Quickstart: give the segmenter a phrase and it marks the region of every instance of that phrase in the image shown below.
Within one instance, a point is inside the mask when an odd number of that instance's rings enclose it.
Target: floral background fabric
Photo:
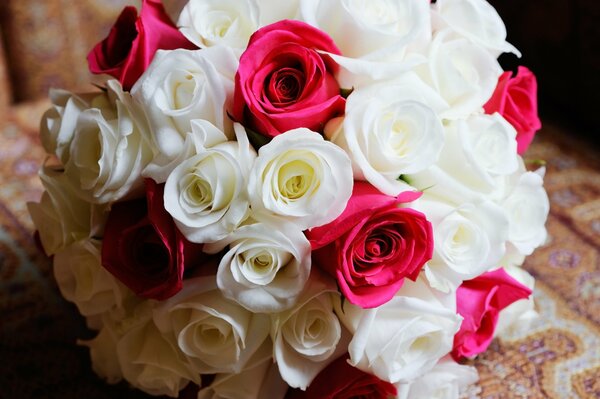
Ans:
[[[548,123],[536,138],[527,155],[528,160],[547,160],[547,174],[545,182],[551,201],[551,215],[548,222],[549,242],[526,260],[525,268],[537,279],[534,294],[541,317],[525,335],[515,335],[504,341],[494,341],[490,349],[473,362],[480,374],[480,381],[465,393],[465,398],[597,398],[600,394],[600,251],[600,165],[598,155],[583,144],[574,142],[567,129]],[[0,135],[0,283],[0,384],[6,397],[32,398],[37,397],[70,399],[85,396],[90,399],[101,398],[143,398],[147,396],[123,385],[109,386],[97,378],[91,369],[87,349],[75,344],[80,337],[92,338],[75,307],[63,300],[52,277],[51,262],[38,251],[33,236],[33,227],[25,206],[25,201],[38,201],[42,189],[36,173],[45,156],[38,139],[37,122],[48,103],[40,102],[13,108]]]

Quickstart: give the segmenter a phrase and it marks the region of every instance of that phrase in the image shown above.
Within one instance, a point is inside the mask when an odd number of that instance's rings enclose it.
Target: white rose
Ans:
[[[274,343],[274,360],[277,364],[281,376],[289,386],[305,390],[315,377],[332,361],[346,352],[349,338],[347,332],[342,333],[342,328],[333,308],[334,301],[339,301],[338,294],[334,286],[329,286],[327,279],[317,278],[315,273],[297,305],[293,309],[272,316],[271,336]]]
[[[110,384],[115,384],[122,380],[123,375],[117,355],[117,346],[118,338],[110,328],[104,327],[99,332],[95,338],[85,341],[79,341],[78,344],[85,346],[89,348],[92,367],[93,371],[99,376],[104,379]]]
[[[479,111],[491,96],[496,87],[499,77],[503,71],[498,62],[490,53],[480,46],[463,38],[452,38],[450,30],[444,30],[435,35],[429,47],[428,53],[429,61],[416,69],[424,80],[434,88],[450,106],[448,110],[443,112],[440,116],[446,119],[456,119],[463,118],[475,112]]]
[[[506,42],[506,27],[494,7],[485,0],[439,0],[432,6],[435,14],[434,23],[436,29],[442,29],[449,26],[452,30],[487,49],[496,57],[505,52],[510,52],[515,54],[520,57],[520,52],[513,46]]]
[[[45,190],[39,203],[27,203],[28,209],[38,233],[45,252],[48,256],[53,255],[70,244],[89,237],[101,236],[107,215],[105,207],[94,205],[80,199],[71,184],[62,171],[48,166],[43,166],[39,173],[40,179]]]
[[[190,122],[195,119],[203,119],[213,124],[230,138],[233,136],[232,124],[226,113],[233,94],[234,84],[233,80],[238,66],[238,61],[231,49],[220,46],[193,51],[180,49],[169,51],[159,50],[148,68],[132,88],[132,95],[142,103],[147,114],[155,143],[163,159],[158,159],[162,163],[166,163],[176,157],[182,149],[186,134],[191,131]]]
[[[90,108],[92,100],[102,94],[98,93],[74,94],[64,90],[50,89],[49,96],[52,104],[51,108],[46,111],[42,117],[40,125],[40,138],[43,146],[47,153],[56,155],[61,161],[63,165],[68,161],[69,154],[68,149],[70,145],[79,115],[86,109]]]
[[[457,315],[454,308],[447,308],[432,289],[421,278],[414,282],[407,280],[393,299],[378,308],[364,309],[346,302],[342,306],[338,304],[337,313],[340,319],[354,336],[349,344],[350,364],[364,371],[375,375],[381,379],[393,383],[406,383],[431,370],[440,359],[449,353],[453,345],[453,339],[461,324],[461,317]]]
[[[259,8],[256,0],[190,0],[182,10],[177,24],[185,37],[202,49],[218,45],[222,45],[241,50],[246,48],[249,37],[259,28]]]
[[[286,19],[298,19],[299,5],[300,0],[287,0],[282,2],[281,0],[257,0],[260,11],[260,25],[263,26],[267,25]]]
[[[62,295],[66,299],[76,304],[81,314],[85,316],[97,315],[109,310],[115,306],[120,306],[125,288],[101,265],[101,242],[93,239],[87,239],[75,243],[54,254],[53,265],[54,275]]]
[[[506,188],[505,179],[518,170],[519,166],[519,157],[516,151],[516,131],[502,116],[497,113],[493,115],[473,115],[467,119],[450,122],[446,126],[445,132],[446,142],[436,165],[425,171],[412,175],[407,176],[408,181],[414,186],[420,189],[426,189],[428,193],[439,197],[457,204],[468,201],[476,201],[485,198],[494,199],[503,195]]]
[[[127,332],[119,339],[116,349],[120,366],[124,377],[132,386],[152,395],[166,395],[172,397],[177,397],[180,391],[191,381],[200,384],[200,377],[192,371],[182,354],[178,351],[176,342],[171,336],[161,334],[154,323],[150,321],[137,325]]]
[[[298,225],[302,230],[326,224],[332,221],[343,212],[352,193],[353,181],[351,162],[347,154],[339,147],[324,140],[322,136],[305,128],[298,128],[277,136],[269,143],[261,147],[249,179],[248,188],[252,209],[256,217],[269,218],[273,215],[281,217]]]
[[[434,368],[411,383],[398,385],[398,399],[460,399],[461,390],[474,383],[479,379],[477,369],[471,366],[461,365],[450,359],[442,359]]]
[[[311,249],[310,244],[304,235],[295,225],[282,221],[276,224],[265,222],[242,226],[222,240],[203,247],[206,253],[216,253],[229,246],[229,250],[221,259],[217,274],[217,284],[226,297],[234,300],[252,312],[275,312],[284,310],[294,306],[309,277],[311,266]]]
[[[222,239],[237,228],[245,220],[249,213],[249,202],[247,192],[247,178],[256,155],[249,143],[241,125],[236,125],[236,131],[240,131],[237,142],[223,142],[210,148],[200,149],[174,169],[167,179],[164,192],[164,207],[173,217],[177,226],[189,241],[199,243],[213,242]],[[186,140],[186,145],[191,145],[190,141]]]
[[[402,57],[404,52],[408,46],[427,39],[431,30],[430,11],[427,1],[415,0],[372,0],[368,1],[352,0],[300,0],[300,18],[310,24],[330,35],[344,56],[372,60],[384,60],[390,58],[398,59]]]
[[[347,152],[352,161],[355,180],[366,180],[386,195],[394,195],[411,188],[399,179],[400,175],[422,171],[436,162],[444,143],[444,129],[437,113],[446,107],[444,101],[429,87],[414,75],[407,75],[398,80],[369,86],[353,91],[347,100],[345,116],[332,120],[326,125],[325,133],[328,138]]]
[[[494,337],[507,338],[517,336],[531,332],[530,328],[532,324],[539,316],[535,309],[534,296],[532,295],[525,299],[518,300],[500,311],[499,316],[494,333]],[[508,273],[513,278],[533,291],[535,284],[535,279],[528,272],[521,268],[513,266],[514,267],[504,267],[504,271]]]
[[[435,247],[433,258],[425,265],[425,273],[430,284],[435,288],[445,292],[456,288],[462,281],[471,279],[497,266],[498,262],[505,254],[509,227],[506,213],[496,204],[491,201],[484,201],[477,203],[466,203],[457,207],[428,197],[414,203],[414,208],[424,213],[433,226]]]
[[[218,374],[210,386],[201,389],[198,393],[197,399],[254,399],[259,398],[280,399],[284,398],[289,387],[281,378],[276,364],[273,363],[272,356],[272,344],[269,338],[248,363],[247,367],[239,373],[235,374]]]
[[[248,311],[237,304],[224,298],[217,288],[213,276],[185,280],[183,289],[175,296],[160,304],[154,311],[154,321],[164,335],[173,335],[181,352],[187,357],[194,371],[201,374],[230,373],[238,373],[242,371],[251,357],[255,354],[269,336],[269,319],[267,315],[257,314]]]
[[[541,245],[546,241],[547,235],[545,224],[548,217],[550,204],[547,194],[543,187],[543,170],[539,173],[535,172],[525,172],[520,175],[508,195],[501,203],[509,218],[509,240],[518,250],[522,255],[530,255],[534,249]]]
[[[94,107],[84,111],[79,115],[69,150],[68,161],[65,165],[65,174],[78,190],[83,199],[96,203],[104,203],[113,202],[143,189],[142,171],[150,161],[153,155],[147,124],[143,112],[133,99],[129,93],[123,91],[117,80],[109,80],[107,84],[107,96],[98,96],[90,106]]]

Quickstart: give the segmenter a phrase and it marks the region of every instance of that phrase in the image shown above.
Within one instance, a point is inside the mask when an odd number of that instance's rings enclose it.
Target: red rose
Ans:
[[[305,392],[298,389],[290,389],[286,395],[286,399],[348,399],[353,398],[376,399],[386,399],[390,397],[396,397],[397,391],[394,385],[362,371],[348,364],[348,354],[339,358],[330,364],[316,376]]]
[[[372,186],[364,182],[355,182],[352,195],[342,215],[329,224],[312,229],[306,233],[311,242],[314,263],[337,279],[341,291],[350,302],[364,308],[371,308],[379,306],[390,300],[401,287],[405,278],[415,280],[424,264],[431,259],[433,248],[433,236],[431,224],[422,213],[410,208],[400,208],[401,204],[413,201],[422,194],[415,192],[405,192],[396,197],[392,197],[382,194]]]
[[[327,56],[318,51],[340,54],[332,39],[325,33],[303,22],[288,20],[284,20],[262,28],[253,34],[245,52],[241,55],[239,67],[235,80],[233,112],[234,119],[260,134],[271,137],[295,128],[304,127],[320,132],[329,119],[344,114],[345,100],[340,94],[340,88],[334,76],[338,66]]]
[[[529,288],[521,284],[510,276],[501,268],[491,272],[486,273],[474,279],[463,282],[457,291],[457,312],[464,317],[460,329],[455,336],[452,354],[453,358],[458,361],[464,357],[472,357],[486,350],[492,340],[500,311],[516,301],[529,297],[532,292]]]
[[[537,98],[537,83],[535,75],[526,67],[520,66],[515,77],[511,72],[505,72],[500,76],[498,84],[491,98],[484,106],[485,112],[488,114],[499,113],[510,123],[515,127],[517,134],[518,153],[523,154],[527,149],[533,139],[534,135],[541,127],[541,122],[538,115]]]
[[[157,50],[162,49],[174,49],[181,48],[192,49],[197,48],[183,36],[168,17],[160,0],[143,0],[139,18],[136,8],[132,6],[125,7],[112,28],[107,38],[96,45],[88,55],[88,60],[90,71],[95,74],[108,74],[118,79],[125,90],[129,91],[151,62]]]
[[[189,243],[176,228],[171,217],[164,208],[163,199],[164,185],[159,185],[150,179],[146,179],[146,199],[115,203],[112,207],[106,224],[101,253],[102,266],[140,297],[163,300],[172,296],[181,289],[184,270],[201,262],[204,257],[201,245]]]

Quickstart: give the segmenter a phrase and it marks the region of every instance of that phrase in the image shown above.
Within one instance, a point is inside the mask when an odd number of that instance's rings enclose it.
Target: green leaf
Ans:
[[[249,141],[256,151],[257,151],[264,145],[268,144],[271,140],[271,138],[267,137],[256,132],[246,127],[245,128]]]
[[[347,99],[354,90],[354,87],[353,87],[349,89],[340,88],[340,94],[343,98]]]

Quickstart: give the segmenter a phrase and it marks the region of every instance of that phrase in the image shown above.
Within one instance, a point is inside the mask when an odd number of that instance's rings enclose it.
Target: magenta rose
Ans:
[[[189,243],[177,229],[171,217],[164,208],[163,199],[164,185],[159,185],[150,179],[146,179],[146,198],[144,199],[115,203],[112,207],[106,224],[101,253],[102,266],[140,297],[161,300],[171,297],[181,289],[184,270],[202,263],[204,256],[201,245]]]
[[[340,53],[332,39],[325,33],[303,22],[290,20],[283,20],[260,29],[251,36],[247,49],[241,56],[239,67],[235,80],[234,100],[232,114],[235,120],[262,135],[272,137],[295,128],[304,127],[321,133],[326,122],[332,118],[344,114],[345,100],[340,94],[340,88],[334,76],[337,66],[330,57],[320,52]]]
[[[90,71],[95,74],[108,74],[118,79],[125,90],[129,91],[151,62],[157,50],[162,49],[168,50],[180,48],[192,49],[197,48],[183,36],[167,15],[160,0],[143,0],[140,14],[138,18],[136,7],[131,6],[125,7],[107,37],[93,48],[88,57]]]
[[[285,399],[349,399],[353,398],[374,399],[387,399],[391,397],[396,397],[397,391],[394,385],[362,371],[348,364],[348,355],[344,355],[330,364],[316,376],[305,392],[298,389],[289,389],[286,395]]]
[[[500,311],[518,300],[527,298],[531,295],[532,291],[508,275],[502,268],[486,273],[474,279],[463,282],[457,291],[457,312],[464,318],[460,328],[455,336],[452,354],[453,358],[458,361],[465,357],[469,358],[485,351],[492,340]]]
[[[431,259],[433,248],[433,236],[431,224],[421,212],[401,206],[418,198],[422,194],[417,192],[404,192],[394,198],[383,194],[366,182],[355,182],[352,195],[343,213],[331,223],[309,230],[306,234],[310,241],[313,251],[313,263],[337,279],[340,290],[349,302],[364,308],[372,308],[382,305],[391,299],[402,286],[405,278],[415,280],[424,264]]]
[[[500,76],[498,84],[491,98],[484,106],[485,112],[491,114],[498,112],[510,123],[514,126],[517,132],[517,150],[519,154],[523,154],[527,149],[532,141],[535,134],[541,127],[541,122],[538,115],[537,92],[537,83],[535,75],[526,67],[519,66],[515,77],[512,72],[505,72]]]

